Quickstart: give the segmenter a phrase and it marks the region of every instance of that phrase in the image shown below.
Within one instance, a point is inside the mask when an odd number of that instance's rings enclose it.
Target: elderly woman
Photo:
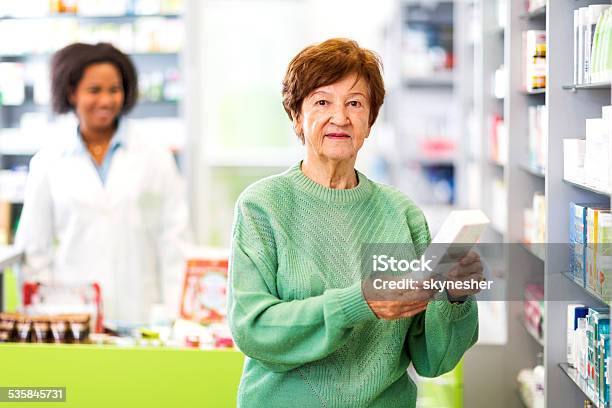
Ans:
[[[283,104],[292,121],[296,133],[306,148],[304,160],[283,173],[263,180],[249,187],[238,200],[235,217],[230,270],[229,321],[236,344],[248,356],[239,388],[238,405],[245,407],[367,407],[415,407],[417,388],[406,373],[411,361],[419,375],[430,377],[438,376],[454,368],[464,353],[477,339],[478,327],[477,306],[470,292],[449,291],[443,300],[431,301],[431,294],[417,289],[413,297],[391,300],[374,299],[362,281],[359,252],[363,243],[404,243],[413,245],[419,257],[431,240],[427,224],[422,212],[414,203],[394,188],[375,183],[354,168],[356,158],[376,119],[385,94],[380,61],[374,53],[349,40],[333,39],[303,49],[290,63],[283,84]],[[460,262],[457,276],[482,276],[479,258],[471,253]]]

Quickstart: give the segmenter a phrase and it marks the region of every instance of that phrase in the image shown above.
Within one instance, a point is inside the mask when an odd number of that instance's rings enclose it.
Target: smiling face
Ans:
[[[303,133],[308,156],[335,162],[346,161],[355,161],[357,153],[362,146],[370,131],[369,120],[370,116],[369,91],[367,82],[362,78],[357,79],[357,75],[353,74],[345,77],[332,84],[317,88],[304,99],[299,117],[294,117],[294,127],[298,133]]]
[[[105,131],[113,126],[116,119],[119,115],[123,106],[124,98],[124,92],[122,84],[122,79],[119,71],[113,64],[107,63],[97,63],[88,66],[84,71],[81,79],[76,88],[70,97],[70,101],[74,107],[77,116],[83,130],[96,131]]]

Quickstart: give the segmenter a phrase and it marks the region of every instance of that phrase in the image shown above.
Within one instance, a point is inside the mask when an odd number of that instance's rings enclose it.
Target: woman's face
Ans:
[[[306,97],[303,102],[300,116],[294,119],[294,126],[297,132],[303,132],[307,153],[323,158],[334,161],[354,160],[370,131],[369,120],[370,111],[369,100],[369,92],[367,82],[361,78],[357,81],[357,74],[352,74],[332,84],[317,88]]]
[[[81,126],[87,129],[97,131],[103,131],[112,127],[122,108],[124,99],[124,93],[120,71],[113,64],[107,63],[96,63],[85,68],[83,75],[76,88],[71,95],[70,100],[74,107],[80,122]]]

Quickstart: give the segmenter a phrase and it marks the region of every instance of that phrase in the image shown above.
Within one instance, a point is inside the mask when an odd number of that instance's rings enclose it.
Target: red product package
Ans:
[[[180,314],[182,318],[204,324],[224,321],[226,316],[226,303],[228,268],[228,259],[193,259],[188,261],[183,286]]]

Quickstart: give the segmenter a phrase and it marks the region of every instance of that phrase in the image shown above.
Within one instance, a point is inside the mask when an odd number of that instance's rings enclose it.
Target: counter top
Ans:
[[[36,403],[36,407],[127,407],[230,407],[236,405],[236,395],[244,358],[240,351],[233,349],[205,350],[162,347],[125,347],[87,344],[77,345],[27,344],[5,343],[0,345],[0,359],[2,366],[0,373],[0,385],[6,387],[10,386],[31,387],[66,387],[66,402],[61,404],[55,403]],[[23,403],[0,403],[2,407],[24,407]]]

